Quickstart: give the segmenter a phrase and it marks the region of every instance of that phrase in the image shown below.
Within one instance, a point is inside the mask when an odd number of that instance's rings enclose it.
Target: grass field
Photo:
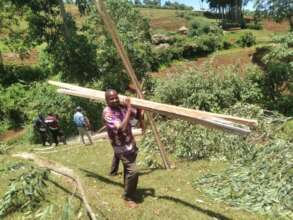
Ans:
[[[170,31],[177,31],[180,27],[189,25],[186,19],[178,16],[177,17],[178,13],[188,13],[188,11],[181,10],[163,9],[158,9],[142,8],[138,8],[139,12],[145,17],[146,17],[151,20],[150,21],[150,25],[153,31],[157,29],[161,30]],[[204,20],[206,20],[210,22],[216,22],[216,20],[214,19],[210,19],[203,17],[199,17],[199,19]]]
[[[123,189],[123,185],[121,173],[116,177],[109,177],[107,174],[109,170],[112,156],[112,150],[108,142],[99,142],[91,146],[86,147],[84,146],[74,145],[69,147],[77,147],[63,152],[64,146],[57,147],[60,152],[39,155],[61,163],[64,165],[74,169],[80,176],[84,185],[89,201],[95,212],[101,214],[108,219],[173,219],[201,219],[205,220],[212,219],[244,219],[266,219],[262,216],[258,215],[236,208],[231,207],[221,202],[209,199],[191,186],[191,182],[197,177],[202,174],[221,170],[227,165],[223,162],[200,161],[192,162],[176,161],[176,168],[168,171],[163,169],[146,169],[140,168],[140,176],[138,190],[138,196],[139,208],[132,210],[127,209],[123,201],[120,196]],[[73,216],[82,215],[80,219],[87,219],[86,215],[78,199],[72,195],[74,189],[70,181],[63,179],[63,177],[51,174],[50,180],[46,197],[47,201],[43,202],[40,210],[44,210],[51,202],[54,212],[49,219],[59,219],[62,214],[63,207],[67,198],[70,198]],[[10,172],[1,176],[0,189],[0,196],[2,196],[6,190],[10,179],[20,174],[24,169]],[[27,151],[31,151],[35,146],[17,146],[12,152]],[[2,165],[8,162],[12,162],[21,161],[12,158],[7,156],[0,156],[0,162]],[[21,213],[17,213],[7,218],[12,220],[20,219]],[[142,159],[142,155],[139,155],[138,162]]]

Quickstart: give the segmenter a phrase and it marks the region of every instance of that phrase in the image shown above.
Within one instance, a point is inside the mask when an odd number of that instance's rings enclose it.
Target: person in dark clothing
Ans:
[[[58,122],[59,127],[58,131],[58,135],[56,136],[58,136],[58,140],[62,142],[63,142],[64,145],[68,144],[67,143],[65,134],[63,129],[61,128],[60,123],[60,118],[58,114],[55,114],[56,119]]]
[[[49,113],[45,120],[45,124],[46,123],[51,134],[54,142],[56,147],[57,145],[58,147],[59,141],[58,142],[59,129],[60,129],[58,120],[57,120],[56,116],[53,115],[55,114]]]
[[[118,175],[119,165],[120,160],[118,156],[114,153],[112,161],[111,168],[109,174],[110,176],[114,176]]]
[[[48,140],[48,128],[45,122],[44,118],[42,114],[39,114],[37,118],[34,121],[34,129],[39,133],[43,147],[44,145],[45,147],[47,140],[51,146],[51,142],[49,138]]]
[[[109,176],[117,176],[118,174],[120,160],[118,156],[114,153],[109,174]],[[141,111],[137,111],[137,115],[135,117],[131,118],[130,123],[132,127],[135,127],[138,122],[140,122],[139,124],[142,129],[144,125],[142,124],[141,120],[143,120],[141,113],[142,113]]]
[[[115,157],[122,161],[124,169],[124,190],[123,197],[126,203],[129,208],[136,208],[137,206],[134,200],[134,195],[137,187],[138,181],[138,176],[136,164],[136,160],[138,149],[135,142],[132,132],[131,128],[130,119],[136,115],[138,110],[132,108],[130,103],[130,99],[126,99],[124,104],[122,105],[119,100],[117,92],[114,90],[106,90],[105,97],[107,104],[103,111],[103,116],[104,122],[106,126],[108,135],[112,146],[114,150]]]

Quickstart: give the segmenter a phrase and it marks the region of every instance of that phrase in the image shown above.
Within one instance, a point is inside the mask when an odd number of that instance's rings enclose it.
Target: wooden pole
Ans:
[[[256,127],[258,123],[256,120],[242,118],[228,115],[212,113],[193,109],[189,109],[182,107],[171,105],[153,102],[153,101],[144,100],[132,97],[131,96],[132,105],[138,108],[141,108],[150,111],[162,114],[168,116],[172,116],[173,113],[176,118],[176,114],[180,119],[180,114],[184,115],[187,117],[195,117],[202,116],[200,117],[218,118],[217,120],[223,119],[224,120],[243,125],[246,125],[250,127]],[[49,84],[57,86],[65,89],[57,90],[61,93],[65,94],[78,96],[96,100],[104,102],[105,100],[105,92],[87,88],[82,87],[66,83],[53,81],[48,81]],[[127,97],[126,96],[119,95],[119,99],[123,100]]]
[[[96,8],[101,16],[103,20],[105,27],[110,34],[115,45],[117,50],[118,55],[120,56],[127,71],[128,75],[131,79],[136,89],[138,96],[142,99],[144,98],[140,85],[130,61],[126,51],[119,37],[114,23],[111,18],[108,14],[105,7],[103,0],[95,0],[95,4]],[[163,161],[165,169],[169,169],[171,167],[167,158],[165,149],[160,139],[158,131],[156,127],[152,116],[150,112],[146,112],[147,119],[148,119],[150,124],[160,151],[161,157]]]
[[[209,128],[214,128],[245,136],[249,134],[250,130],[246,128],[240,127],[239,126],[243,126],[242,124],[236,124],[236,123],[212,116],[207,115],[203,115],[196,112],[192,112],[192,110],[179,107],[171,105],[163,104],[140,99],[130,98],[134,106],[145,110],[159,113],[169,117],[178,118],[189,121],[190,122],[197,123]],[[60,93],[70,95],[82,97],[100,101],[105,101],[102,95],[97,95],[91,94],[84,92],[80,92],[73,90],[61,89],[56,90]],[[127,97],[119,95],[119,99],[124,99]],[[139,100],[139,102],[136,101]],[[180,111],[177,110],[180,109]],[[240,125],[236,126],[235,125]]]

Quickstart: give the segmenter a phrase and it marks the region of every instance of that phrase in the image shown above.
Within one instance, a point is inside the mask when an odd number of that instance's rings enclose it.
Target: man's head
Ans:
[[[82,110],[80,106],[77,106],[76,109],[77,112],[81,112],[81,110]]]
[[[111,107],[116,108],[120,106],[120,103],[117,91],[112,89],[108,89],[105,93],[105,97],[107,105]]]

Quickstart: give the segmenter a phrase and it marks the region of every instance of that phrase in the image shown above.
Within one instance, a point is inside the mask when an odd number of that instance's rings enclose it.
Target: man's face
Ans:
[[[117,92],[113,91],[111,91],[111,92],[107,94],[106,99],[107,104],[108,106],[116,108],[120,106],[120,103],[119,98]]]

